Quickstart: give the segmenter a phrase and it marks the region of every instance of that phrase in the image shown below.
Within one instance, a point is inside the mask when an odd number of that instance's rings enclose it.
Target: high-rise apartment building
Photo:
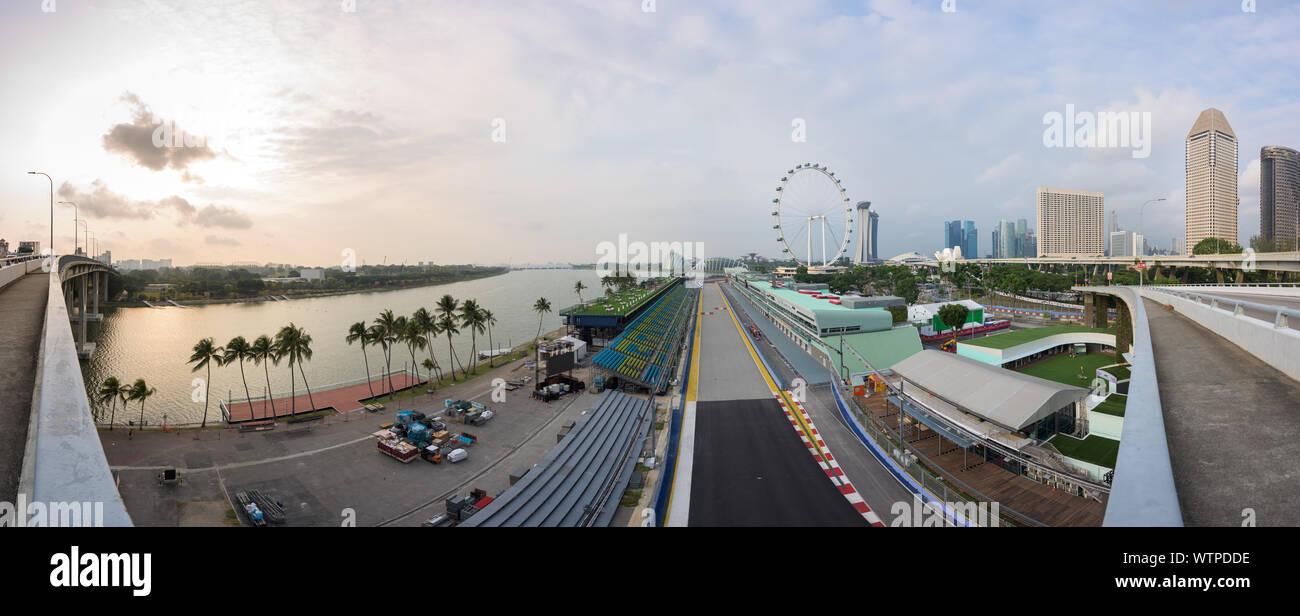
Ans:
[[[1125,230],[1114,232],[1109,234],[1109,248],[1110,256],[1115,257],[1134,257],[1144,255],[1146,251],[1145,246],[1145,241],[1142,235],[1132,231]]]
[[[1300,160],[1300,153],[1293,149],[1280,146],[1263,146],[1260,155],[1260,236],[1274,242],[1274,249],[1282,251],[1296,250],[1300,243]]]
[[[1066,189],[1038,187],[1037,256],[1079,255],[1100,256],[1105,252],[1103,235],[1104,221],[1104,194],[1100,192]]]
[[[1221,110],[1211,108],[1201,112],[1186,138],[1185,157],[1186,179],[1185,252],[1190,255],[1197,243],[1206,238],[1216,237],[1232,242],[1238,242],[1237,215],[1239,201],[1237,193],[1238,179],[1238,143],[1235,135]]]

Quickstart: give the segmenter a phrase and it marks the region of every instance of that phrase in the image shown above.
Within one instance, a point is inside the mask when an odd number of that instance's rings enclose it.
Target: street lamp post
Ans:
[[[1145,202],[1139,207],[1139,229],[1138,233],[1143,239],[1143,244],[1145,244],[1145,239],[1143,227],[1143,215],[1144,209],[1148,204],[1165,200],[1167,199],[1162,197],[1152,199]],[[1143,286],[1145,275],[1145,268],[1139,270],[1140,286]],[[1145,245],[1138,249],[1144,253]],[[1146,255],[1138,255],[1141,261],[1141,257]]]
[[[80,224],[79,215],[79,209],[75,202],[67,201],[60,201],[59,204],[68,204],[73,205],[74,209],[74,254],[76,253],[77,245],[77,237],[78,225]]]
[[[49,175],[42,172],[33,171],[29,171],[28,174],[37,174],[46,176],[50,186],[50,240],[49,253],[52,257],[54,253],[54,225],[53,192],[52,179]]]

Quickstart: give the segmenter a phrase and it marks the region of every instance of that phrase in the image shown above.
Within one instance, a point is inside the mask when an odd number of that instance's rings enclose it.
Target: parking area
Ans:
[[[227,505],[238,491],[259,490],[283,506],[286,526],[385,525],[413,526],[441,511],[444,497],[480,488],[492,496],[506,489],[511,471],[537,463],[555,444],[561,425],[582,415],[597,399],[593,393],[569,394],[549,403],[531,398],[527,387],[506,393],[505,402],[491,402],[492,378],[515,379],[532,372],[519,360],[474,380],[422,397],[388,403],[382,412],[353,412],[299,425],[282,423],[272,431],[240,433],[237,429],[136,433],[128,440],[126,430],[101,431],[101,439],[110,464],[118,474],[120,492],[136,526],[239,525]],[[465,462],[434,464],[418,459],[404,464],[378,451],[373,432],[394,419],[400,409],[436,415],[446,398],[479,401],[496,413],[492,420],[481,426],[448,425],[448,429],[467,430],[478,436]],[[160,484],[158,474],[169,467],[179,470],[181,482]],[[588,369],[578,368],[573,376],[590,383]]]

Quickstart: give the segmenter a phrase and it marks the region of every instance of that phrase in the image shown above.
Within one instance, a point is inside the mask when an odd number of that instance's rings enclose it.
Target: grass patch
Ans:
[[[232,526],[242,526],[242,524],[233,508],[228,508],[225,512],[223,523],[227,525]]]
[[[1114,357],[1099,353],[1093,353],[1072,358],[1066,353],[1031,365],[1020,369],[1022,373],[1064,384],[1087,388],[1095,377],[1097,369],[1114,363]],[[1085,377],[1079,379],[1081,373]]]
[[[1101,333],[1114,335],[1117,328],[1097,328],[1074,325],[1055,325],[1050,326],[1011,331],[1000,334],[992,335],[962,342],[965,344],[996,349],[1006,349],[1054,335],[1064,334]]]
[[[1086,462],[1109,468],[1114,469],[1119,447],[1119,441],[1093,435],[1081,440],[1068,436],[1058,434],[1046,442],[1052,445],[1065,456]]]
[[[1131,379],[1131,371],[1129,366],[1126,364],[1124,365],[1114,366],[1103,368],[1104,371],[1116,377],[1117,381],[1123,381]]]
[[[655,431],[659,431],[663,429],[665,425],[665,421],[656,421],[654,424],[654,429]]]
[[[1119,417],[1124,417],[1127,399],[1126,395],[1116,393],[1110,395],[1101,403],[1092,409],[1092,412],[1096,412]]]
[[[640,500],[641,496],[641,490],[626,490],[620,501],[620,506],[627,507],[635,507]]]

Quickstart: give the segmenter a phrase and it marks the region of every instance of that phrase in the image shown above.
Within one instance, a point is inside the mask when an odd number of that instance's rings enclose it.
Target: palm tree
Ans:
[[[450,355],[453,363],[451,367],[454,376],[455,364],[460,363],[453,346],[451,335],[459,333],[459,329],[456,325],[456,313],[460,302],[447,293],[439,299],[434,309],[440,316],[438,323],[441,330],[447,334]],[[461,363],[462,371],[465,367]]]
[[[439,382],[443,378],[441,372],[440,367],[433,355],[432,344],[435,337],[441,333],[437,321],[429,311],[422,306],[412,315],[411,320],[416,323],[426,341],[425,345],[429,354],[429,362],[434,366],[429,372],[432,378],[433,370],[437,370]]]
[[[485,331],[482,314],[482,310],[474,299],[468,299],[462,304],[459,318],[462,325],[468,328],[471,334],[471,365],[477,374],[477,357],[476,334]]]
[[[110,424],[109,431],[113,429],[116,401],[120,397],[123,387],[119,380],[114,376],[110,376],[103,380],[99,388],[96,393],[96,401],[101,404],[108,403],[111,405]]]
[[[393,386],[391,378],[391,348],[397,337],[396,318],[390,308],[381,312],[379,316],[373,321],[373,338],[380,343],[385,355],[387,381],[389,385],[390,398],[393,391]]]
[[[539,314],[539,324],[535,340],[540,339],[540,335],[542,326],[542,321],[545,314],[551,312],[551,303],[544,297],[538,299],[534,304],[532,309]]]
[[[419,366],[415,359],[415,349],[422,348],[429,342],[421,330],[419,324],[413,319],[404,319],[403,320],[405,326],[402,339],[407,344],[416,378],[416,382],[420,381]],[[430,373],[430,380],[432,377],[432,373]]]
[[[580,304],[583,303],[582,295],[582,291],[587,288],[582,281],[577,281],[574,285],[574,292],[578,295]]]
[[[267,384],[267,396],[271,405],[271,417],[274,418],[275,414],[274,404],[269,377],[269,366],[272,362],[278,365],[280,357],[271,338],[265,335],[260,335],[253,343],[250,349],[250,353],[254,363],[263,365]],[[264,404],[264,419],[267,417]]]
[[[493,313],[487,309],[482,309],[481,311],[483,323],[486,325],[489,337],[489,345],[493,353],[496,350],[492,339],[492,326],[496,324],[497,321]],[[494,368],[495,366],[495,353],[490,359],[490,366]]]
[[[252,403],[251,394],[249,391],[244,370],[244,360],[252,358],[252,348],[243,336],[236,336],[229,341],[225,347],[220,363],[228,365],[237,361],[240,367],[241,377],[245,387],[248,404],[250,408],[250,419],[254,419],[254,411]]]
[[[450,350],[451,350],[453,362],[449,366],[454,381],[455,363],[458,361],[451,343],[451,339],[452,335],[457,335],[461,332],[458,327],[456,317],[449,315],[439,316],[437,321],[439,330],[447,335]]]
[[[207,378],[205,382],[205,395],[204,399],[205,409],[201,428],[205,427],[208,410],[208,395],[210,387],[211,363],[222,364],[222,347],[215,346],[212,338],[204,338],[194,345],[192,354],[187,363],[194,364],[191,372],[196,372],[203,368],[207,368]]]
[[[150,397],[156,393],[156,389],[148,387],[144,379],[137,379],[129,389],[127,396],[127,400],[134,401],[138,400],[141,404],[141,411],[139,425],[143,430],[144,424],[143,420],[144,414],[145,401]]]
[[[429,373],[432,380],[434,371],[434,362],[429,359],[424,359],[421,363]]]
[[[364,322],[356,322],[351,325],[345,340],[348,345],[359,342],[365,361],[365,365],[367,377],[367,383],[370,393],[371,398],[375,397],[371,383],[368,361],[368,355],[365,348],[372,340],[371,339]]]
[[[311,409],[315,410],[314,400],[309,387],[302,364],[312,358],[312,351],[310,347],[311,336],[291,322],[289,325],[282,327],[275,337],[275,344],[278,354],[289,359],[289,364],[291,375],[291,415],[296,415],[296,407],[292,401],[295,394],[293,380],[293,366],[297,364],[308,393]]]

